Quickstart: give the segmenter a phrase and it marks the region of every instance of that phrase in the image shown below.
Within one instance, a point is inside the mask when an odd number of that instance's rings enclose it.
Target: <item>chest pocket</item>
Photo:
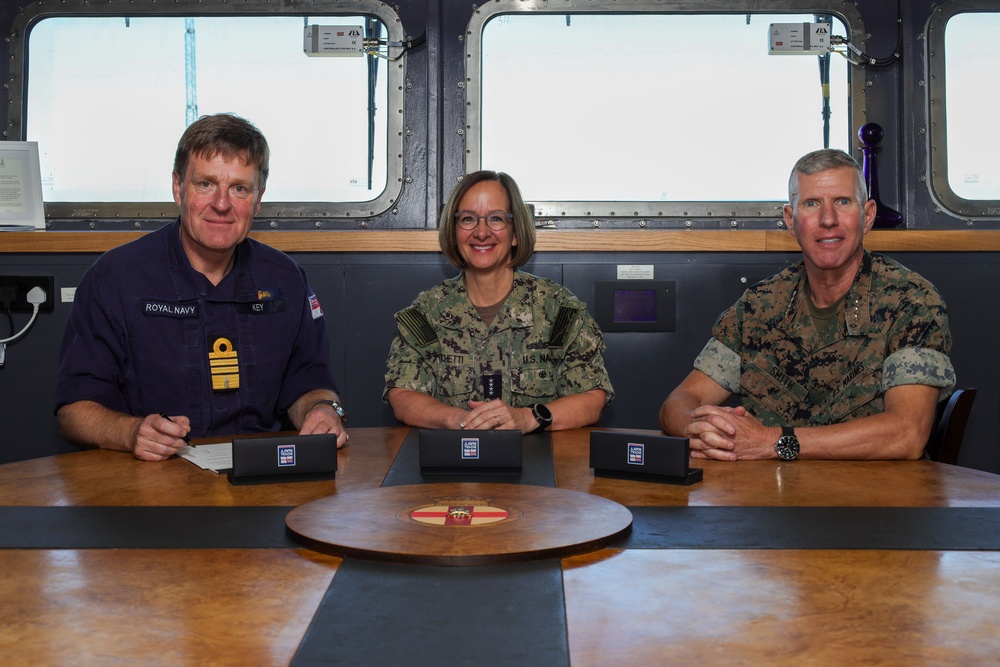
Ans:
[[[826,407],[826,413],[831,416],[827,423],[833,423],[843,421],[848,417],[852,418],[874,414],[882,411],[882,383],[881,372],[863,364],[857,364],[844,378],[840,384],[830,402]]]
[[[465,407],[468,400],[473,397],[476,388],[477,376],[475,367],[438,360],[434,365],[434,376],[436,380],[436,392],[438,399],[447,404],[457,407]]]
[[[801,405],[808,395],[807,389],[796,382],[775,365],[764,354],[758,354],[741,377],[740,384],[745,394],[754,397],[762,407],[778,416],[783,423],[792,423],[798,414]]]
[[[522,359],[523,364],[513,366],[511,370],[511,391],[514,396],[514,405],[521,407],[548,399],[557,398],[557,375],[566,355],[566,348],[577,314],[576,309],[564,306],[559,309],[545,342],[528,340]]]
[[[513,394],[528,397],[528,401],[514,401],[518,407],[539,401],[535,399],[551,397],[556,398],[556,383],[554,364],[538,364],[536,365],[526,365],[513,369],[511,380],[511,389]]]

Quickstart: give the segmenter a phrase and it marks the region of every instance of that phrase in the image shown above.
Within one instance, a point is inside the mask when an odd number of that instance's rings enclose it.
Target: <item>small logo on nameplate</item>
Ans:
[[[278,463],[279,467],[294,466],[296,465],[295,456],[295,445],[280,445],[278,448]]]
[[[462,438],[461,445],[461,459],[480,459],[480,442],[479,438]]]
[[[629,443],[627,457],[629,464],[640,465],[644,465],[644,445],[636,443]]]

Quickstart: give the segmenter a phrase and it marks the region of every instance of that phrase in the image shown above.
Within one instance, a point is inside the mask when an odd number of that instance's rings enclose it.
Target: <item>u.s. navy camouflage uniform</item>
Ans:
[[[487,327],[472,304],[460,275],[418,295],[410,307],[396,314],[398,332],[389,352],[384,399],[391,388],[398,387],[425,393],[450,406],[466,408],[469,400],[501,399],[513,407],[524,407],[595,389],[604,389],[609,403],[614,392],[603,362],[604,341],[600,330],[581,302],[567,289],[547,279],[516,271],[512,291],[491,325]]]
[[[883,393],[896,385],[919,384],[940,387],[943,400],[955,385],[955,373],[949,358],[951,339],[944,301],[931,283],[891,259],[865,252],[859,273],[838,309],[836,334],[827,345],[814,327],[805,292],[806,278],[802,261],[748,289],[737,303],[720,316],[713,329],[713,336],[695,361],[695,366],[733,394],[741,395],[744,407],[766,425],[816,426],[837,423],[883,412]]]

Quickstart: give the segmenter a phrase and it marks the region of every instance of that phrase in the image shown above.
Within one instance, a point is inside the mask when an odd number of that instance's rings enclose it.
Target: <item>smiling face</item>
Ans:
[[[859,204],[855,186],[858,179],[852,167],[838,167],[809,174],[798,173],[799,193],[795,208],[790,205],[784,206],[784,219],[788,230],[800,245],[807,270],[811,278],[832,282],[856,272],[863,254],[863,239],[874,223],[876,204],[871,199]]]
[[[503,229],[496,231],[489,229],[485,219],[478,219],[475,229],[467,230],[455,225],[458,250],[466,265],[466,271],[487,273],[501,269],[510,269],[511,249],[518,244],[512,223],[508,222]],[[462,197],[457,206],[458,211],[467,211],[484,218],[495,212],[510,212],[509,198],[502,184],[496,181],[481,181],[472,186]]]
[[[181,209],[181,242],[192,264],[199,271],[231,255],[235,246],[244,240],[249,232],[253,218],[259,210],[263,191],[258,185],[258,170],[237,157],[228,160],[219,153],[209,158],[197,154],[191,156],[184,175],[173,173],[173,193],[175,201]]]

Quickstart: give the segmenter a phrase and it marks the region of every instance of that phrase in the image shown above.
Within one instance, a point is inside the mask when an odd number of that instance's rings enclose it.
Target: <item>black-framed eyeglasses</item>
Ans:
[[[504,229],[508,223],[513,218],[513,214],[502,211],[494,211],[484,216],[480,216],[471,211],[459,211],[454,215],[457,225],[464,230],[474,230],[478,225],[480,220],[485,220],[488,228],[494,231],[500,231]]]

